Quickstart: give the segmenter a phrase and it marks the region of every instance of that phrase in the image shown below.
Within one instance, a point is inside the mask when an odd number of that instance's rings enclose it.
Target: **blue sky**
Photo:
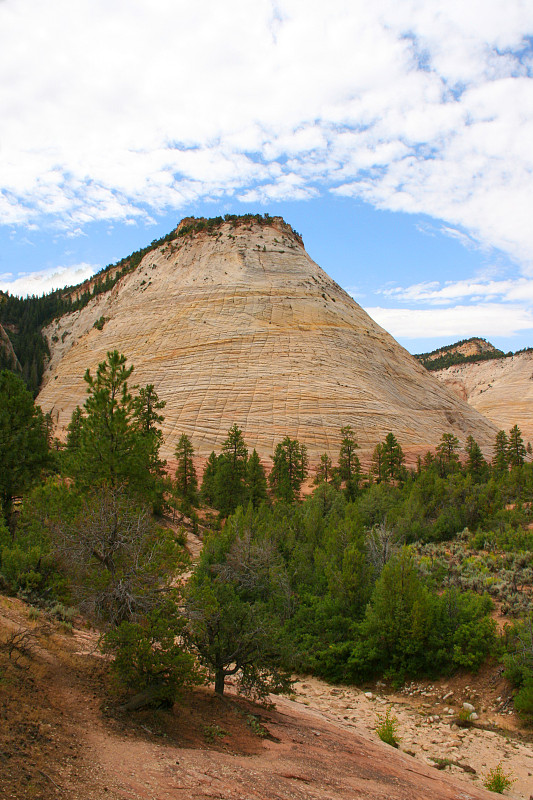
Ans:
[[[1,0],[0,13],[0,287],[15,293],[46,291],[53,286],[75,282],[171,230],[182,216],[266,211],[284,216],[303,236],[309,254],[412,353],[474,335],[484,336],[506,351],[533,344],[533,4],[524,0],[402,0],[401,5],[388,0],[331,0],[326,4],[312,0],[196,0],[76,0]]]

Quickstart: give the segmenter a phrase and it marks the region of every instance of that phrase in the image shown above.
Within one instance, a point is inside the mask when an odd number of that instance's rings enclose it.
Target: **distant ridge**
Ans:
[[[435,371],[459,364],[502,358],[513,355],[512,353],[506,353],[496,348],[484,338],[472,337],[437,349],[428,353],[416,354],[415,356],[429,371]]]

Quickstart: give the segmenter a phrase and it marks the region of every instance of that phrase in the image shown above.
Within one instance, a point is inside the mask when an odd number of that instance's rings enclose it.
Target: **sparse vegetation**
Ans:
[[[459,341],[455,343],[438,348],[428,353],[414,355],[428,370],[433,371],[444,369],[450,366],[481,361],[498,359],[514,355],[510,352],[506,354],[502,351],[495,348],[484,339],[474,338]],[[465,355],[460,349],[469,343],[478,348],[478,352],[471,355]]]
[[[399,725],[397,717],[393,714],[392,709],[388,707],[384,715],[378,714],[377,721],[376,732],[381,741],[393,747],[397,748],[401,739],[398,734],[398,727]]]
[[[103,328],[107,320],[107,318],[106,317],[102,315],[94,322],[93,327],[99,331],[103,330]]]
[[[482,784],[490,791],[501,794],[512,786],[514,781],[510,773],[506,773],[503,769],[501,761],[497,766],[491,769]]]
[[[203,725],[203,734],[205,739],[208,743],[212,744],[218,739],[224,738],[227,734],[227,732],[217,724],[212,724],[208,725]]]

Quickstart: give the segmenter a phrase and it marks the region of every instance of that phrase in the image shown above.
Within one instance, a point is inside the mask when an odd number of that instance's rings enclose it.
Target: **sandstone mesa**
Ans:
[[[189,435],[201,459],[220,446],[233,422],[242,428],[247,445],[268,461],[278,441],[287,435],[306,443],[312,464],[325,452],[337,457],[341,426],[352,425],[365,457],[392,430],[409,457],[435,447],[444,432],[454,433],[462,443],[472,434],[488,454],[497,428],[431,375],[309,257],[299,236],[278,216],[269,224],[224,222],[214,230],[193,232],[150,250],[136,269],[121,278],[112,290],[94,297],[84,308],[57,319],[45,330],[52,354],[37,402],[51,415],[60,435],[64,433],[75,407],[85,402],[84,372],[88,367],[93,371],[109,350],[119,349],[135,367],[135,384],[153,383],[160,398],[166,401],[162,456],[171,457],[181,433]],[[93,326],[102,316],[106,319],[101,331]],[[189,221],[184,219],[177,228],[178,235]]]

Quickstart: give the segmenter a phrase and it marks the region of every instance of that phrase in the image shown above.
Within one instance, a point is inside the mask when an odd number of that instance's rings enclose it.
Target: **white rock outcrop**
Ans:
[[[123,277],[110,292],[95,297],[87,306],[52,323],[47,330],[52,356],[38,400],[44,411],[50,411],[60,433],[65,430],[74,408],[85,401],[84,373],[88,367],[93,371],[109,350],[119,349],[135,367],[134,383],[153,383],[160,397],[166,401],[163,455],[171,456],[181,433],[188,433],[201,458],[220,446],[233,422],[241,427],[250,449],[254,447],[267,462],[278,441],[287,434],[307,444],[312,463],[325,451],[336,460],[343,425],[351,425],[367,459],[376,443],[392,430],[409,456],[435,447],[444,432],[454,432],[463,444],[470,433],[487,449],[496,431],[490,423],[435,379],[310,258],[297,235],[278,217],[269,225],[253,223],[223,224],[214,232],[188,235],[149,252],[134,271]],[[101,331],[92,326],[101,316],[107,318]]]

